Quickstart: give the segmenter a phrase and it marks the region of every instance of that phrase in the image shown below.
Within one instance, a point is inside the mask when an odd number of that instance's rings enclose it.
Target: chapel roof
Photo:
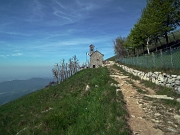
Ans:
[[[94,50],[94,52],[90,54],[90,58],[93,54],[97,53],[99,53],[103,56],[105,55],[96,50],[95,52]]]

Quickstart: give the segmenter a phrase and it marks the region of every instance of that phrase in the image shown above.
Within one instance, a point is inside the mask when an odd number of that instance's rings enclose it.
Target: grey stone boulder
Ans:
[[[178,94],[180,94],[180,86],[176,86],[178,87],[175,87],[175,92]]]
[[[180,98],[177,98],[176,101],[180,103]]]
[[[180,115],[174,115],[174,120],[175,118],[176,122],[180,124]]]

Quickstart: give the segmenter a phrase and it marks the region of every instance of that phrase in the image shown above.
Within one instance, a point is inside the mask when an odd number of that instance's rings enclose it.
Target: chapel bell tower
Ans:
[[[94,48],[95,46],[91,44],[89,47],[90,47],[90,55],[94,52]]]

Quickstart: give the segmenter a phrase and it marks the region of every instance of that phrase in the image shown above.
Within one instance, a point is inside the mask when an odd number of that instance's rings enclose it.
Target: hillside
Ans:
[[[105,60],[107,61],[117,61],[115,60],[119,57],[116,55],[111,57],[107,59]]]
[[[85,69],[72,76],[58,85],[49,87],[27,95],[0,107],[0,131],[3,135],[14,134],[22,135],[27,134],[56,134],[79,135],[84,134],[88,135],[97,134],[127,135],[132,134],[159,134],[157,135],[170,134],[174,135],[180,133],[179,125],[180,127],[180,95],[176,94],[173,89],[154,84],[154,83],[140,79],[138,76],[135,76],[123,70],[117,63],[113,66],[113,62],[108,62],[107,67],[103,67],[96,69]]]
[[[79,72],[64,81],[59,85],[46,88],[27,95],[16,100],[12,102],[6,104],[0,107],[0,133],[3,133],[4,135],[11,134],[16,134],[20,135],[29,134],[62,134],[77,135],[84,134],[88,135],[97,134],[110,134],[114,135],[121,134],[130,134],[130,130],[127,123],[128,114],[126,111],[125,103],[123,101],[122,95],[120,92],[117,96],[115,86],[111,86],[112,83],[117,83],[112,79],[110,78],[108,69],[105,67],[101,68],[95,69],[86,69]]]
[[[3,82],[0,83],[0,105],[7,103],[20,97],[27,94],[43,88],[50,83],[53,79],[34,78],[26,80],[15,80]]]

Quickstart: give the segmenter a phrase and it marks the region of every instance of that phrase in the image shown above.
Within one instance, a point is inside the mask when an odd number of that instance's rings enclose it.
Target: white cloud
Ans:
[[[35,0],[32,2],[34,2],[33,6],[33,10],[32,10],[34,14],[38,15],[40,17],[44,16],[44,14],[42,10],[43,6],[41,2],[38,1],[40,0]]]
[[[11,54],[11,56],[20,56],[24,54],[22,53],[13,53],[15,54]]]
[[[76,2],[80,9],[86,11],[91,11],[99,7],[97,5],[95,2],[93,3],[92,3],[85,1],[76,0]]]
[[[22,56],[24,54],[19,50],[14,50],[13,53],[9,54],[8,53],[7,51],[6,54],[1,54],[0,56],[4,58],[7,58],[11,56]],[[4,53],[5,53],[5,52],[4,51]]]
[[[8,55],[0,55],[2,58],[6,58],[10,56]]]
[[[5,32],[5,34],[13,35],[22,36],[31,36],[33,34],[28,34],[15,32]]]
[[[66,9],[65,6],[64,6],[59,2],[55,0],[53,0],[54,2],[58,4],[61,8]]]
[[[71,18],[66,15],[63,14],[66,14],[61,11],[57,10],[53,12],[54,15],[60,17],[60,18],[64,18],[64,19],[69,21],[66,23],[73,22],[72,18]]]

